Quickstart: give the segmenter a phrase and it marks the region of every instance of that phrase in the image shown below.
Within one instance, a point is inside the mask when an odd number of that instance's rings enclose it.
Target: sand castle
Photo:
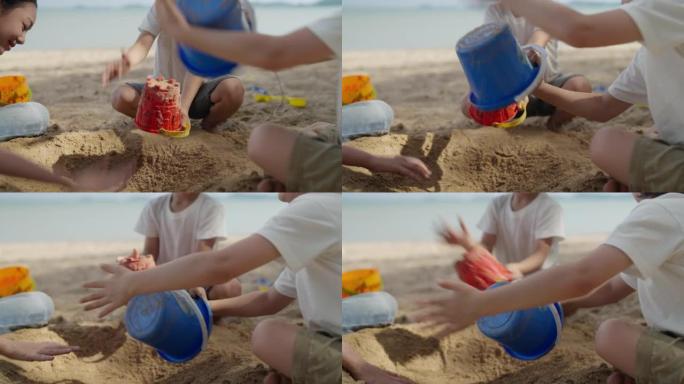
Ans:
[[[147,79],[138,108],[135,121],[137,126],[142,130],[153,133],[160,133],[160,131],[173,132],[178,132],[182,130],[183,117],[180,109],[181,99],[180,83],[173,79],[166,80],[161,76],[155,79],[150,76]]]

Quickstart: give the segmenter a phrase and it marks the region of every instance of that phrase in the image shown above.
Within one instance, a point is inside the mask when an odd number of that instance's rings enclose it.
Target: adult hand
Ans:
[[[79,303],[87,304],[84,309],[88,311],[99,308],[102,308],[97,317],[102,318],[118,308],[127,304],[134,295],[130,280],[135,273],[122,266],[114,264],[102,264],[101,269],[112,276],[108,279],[89,282],[83,285],[84,288],[96,289],[96,292],[82,298]]]
[[[426,322],[432,326],[440,326],[441,328],[434,336],[438,338],[442,338],[461,330],[474,323],[480,316],[477,311],[479,303],[479,297],[482,293],[479,290],[459,281],[448,281],[444,280],[439,282],[439,286],[450,291],[449,296],[442,298],[422,301],[418,303],[421,310],[409,317],[418,322]]]

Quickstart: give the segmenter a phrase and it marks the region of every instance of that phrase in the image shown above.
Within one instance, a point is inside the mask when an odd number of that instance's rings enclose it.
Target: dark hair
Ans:
[[[24,3],[28,3],[32,4],[37,7],[37,0],[0,0],[0,12],[5,12],[3,11],[9,10],[24,4]]]

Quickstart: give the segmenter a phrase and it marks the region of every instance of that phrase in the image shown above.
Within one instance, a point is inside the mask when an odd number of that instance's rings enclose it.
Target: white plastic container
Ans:
[[[397,312],[398,306],[396,299],[387,292],[370,292],[356,295],[342,299],[342,324],[343,332],[346,333],[363,328],[389,325],[393,324]]]
[[[28,137],[41,135],[45,133],[49,125],[49,111],[41,104],[33,102],[15,104],[0,107],[0,141],[8,140],[19,137]]]
[[[16,329],[30,327],[38,327],[46,325],[54,312],[54,304],[51,298],[43,292],[28,292],[14,295],[3,298],[0,298],[0,334],[8,333]]]

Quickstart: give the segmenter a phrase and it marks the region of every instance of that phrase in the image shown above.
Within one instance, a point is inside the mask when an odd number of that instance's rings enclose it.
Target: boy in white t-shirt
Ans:
[[[83,299],[87,310],[103,307],[100,318],[125,304],[135,295],[212,284],[241,275],[271,261],[282,258],[287,266],[272,288],[265,292],[253,292],[234,298],[210,302],[213,312],[219,315],[252,317],[278,313],[296,298],[306,326],[300,327],[281,320],[269,319],[261,321],[254,330],[252,337],[252,351],[275,371],[264,380],[268,383],[280,382],[280,375],[290,378],[296,383],[338,384],[341,379],[341,194],[302,194],[280,193],[280,199],[289,204],[268,221],[260,231],[221,250],[193,254],[145,271],[133,272],[118,265],[106,265],[102,268],[113,275],[111,279],[85,284],[89,288],[102,288]]]
[[[555,264],[555,256],[558,251],[558,242],[565,238],[561,206],[545,193],[512,193],[495,198],[489,205],[486,212],[482,217],[477,227],[483,231],[481,244],[512,272],[515,278],[519,278]],[[461,238],[454,230],[446,230],[443,234],[447,242],[458,245],[472,244],[467,231],[464,226],[464,234]]]
[[[547,65],[544,80],[552,86],[576,92],[591,92],[592,88],[588,79],[582,75],[572,73],[564,74],[560,72],[558,61],[558,40],[554,39],[547,33],[505,6],[500,1],[489,5],[486,11],[484,21],[486,23],[504,23],[509,26],[514,37],[519,45],[538,45],[545,49],[547,56]],[[527,107],[527,116],[550,116],[547,123],[548,128],[555,129],[570,121],[574,115],[545,102],[531,94]],[[470,106],[467,94],[463,101],[463,113],[469,117],[468,111]],[[534,63],[539,64],[540,58],[535,51],[530,51],[530,58]]]
[[[156,0],[156,8],[162,29],[176,40],[194,48],[227,60],[268,70],[279,71],[297,66],[335,60],[341,69],[341,43],[342,13],[338,12],[285,35],[277,36],[229,31],[219,33],[190,25],[180,11],[173,0]],[[336,127],[328,122],[309,127],[306,132],[297,132],[269,122],[254,128],[247,147],[249,157],[269,175],[258,185],[261,192],[279,191],[304,192],[341,192],[341,143],[338,131]],[[339,72],[330,81],[342,84]],[[340,116],[341,100],[341,90],[338,95],[338,121]]]
[[[173,37],[163,31],[160,26],[155,8],[152,6],[139,28],[140,33],[135,43],[123,53],[121,59],[111,63],[106,68],[102,76],[103,86],[107,86],[113,79],[122,77],[146,58],[156,39],[157,45],[155,61],[154,77],[162,76],[167,79],[173,78],[181,83],[181,110],[185,119],[184,124],[188,124],[191,119],[202,119],[202,128],[212,130],[224,122],[238,110],[243,103],[244,95],[244,88],[241,81],[233,76],[225,76],[207,81],[190,73],[179,58],[177,43]],[[112,105],[115,110],[132,118],[136,117],[138,106],[144,85],[143,83],[127,83],[117,87],[112,96]]]
[[[205,194],[195,193],[172,193],[157,198],[149,202],[143,210],[135,227],[135,231],[146,237],[142,254],[152,256],[156,265],[164,264],[193,253],[212,251],[218,242],[225,239],[225,221],[223,205]],[[204,288],[206,297],[211,300],[238,296],[242,293],[240,283],[236,278],[232,280]]]
[[[627,186],[633,191],[684,191],[684,109],[681,104],[684,97],[684,2],[677,0],[640,0],[625,4],[618,9],[591,15],[584,15],[556,2],[540,0],[503,0],[502,3],[559,39],[577,47],[605,46],[640,41],[643,45],[630,65],[611,86],[607,93],[580,93],[563,90],[543,84],[535,91],[536,96],[573,114],[597,121],[607,121],[617,116],[634,104],[641,103],[648,104],[660,139],[655,140],[613,127],[602,128],[593,137],[590,148],[592,161],[613,179],[606,185],[605,190],[620,190]]]
[[[481,291],[459,282],[443,281],[439,285],[454,292],[448,299],[431,300],[415,318],[419,321],[431,321],[446,327],[437,335],[441,337],[467,327],[481,317],[567,300],[563,305],[569,316],[579,308],[595,307],[617,302],[637,290],[642,312],[648,324],[648,329],[614,319],[604,321],[598,329],[595,339],[597,353],[616,368],[617,372],[608,379],[608,383],[633,383],[633,377],[638,383],[671,384],[684,383],[684,276],[684,194],[668,194],[655,198],[641,201],[625,220],[618,226],[605,242],[581,260],[541,271],[520,281],[493,290]]]

